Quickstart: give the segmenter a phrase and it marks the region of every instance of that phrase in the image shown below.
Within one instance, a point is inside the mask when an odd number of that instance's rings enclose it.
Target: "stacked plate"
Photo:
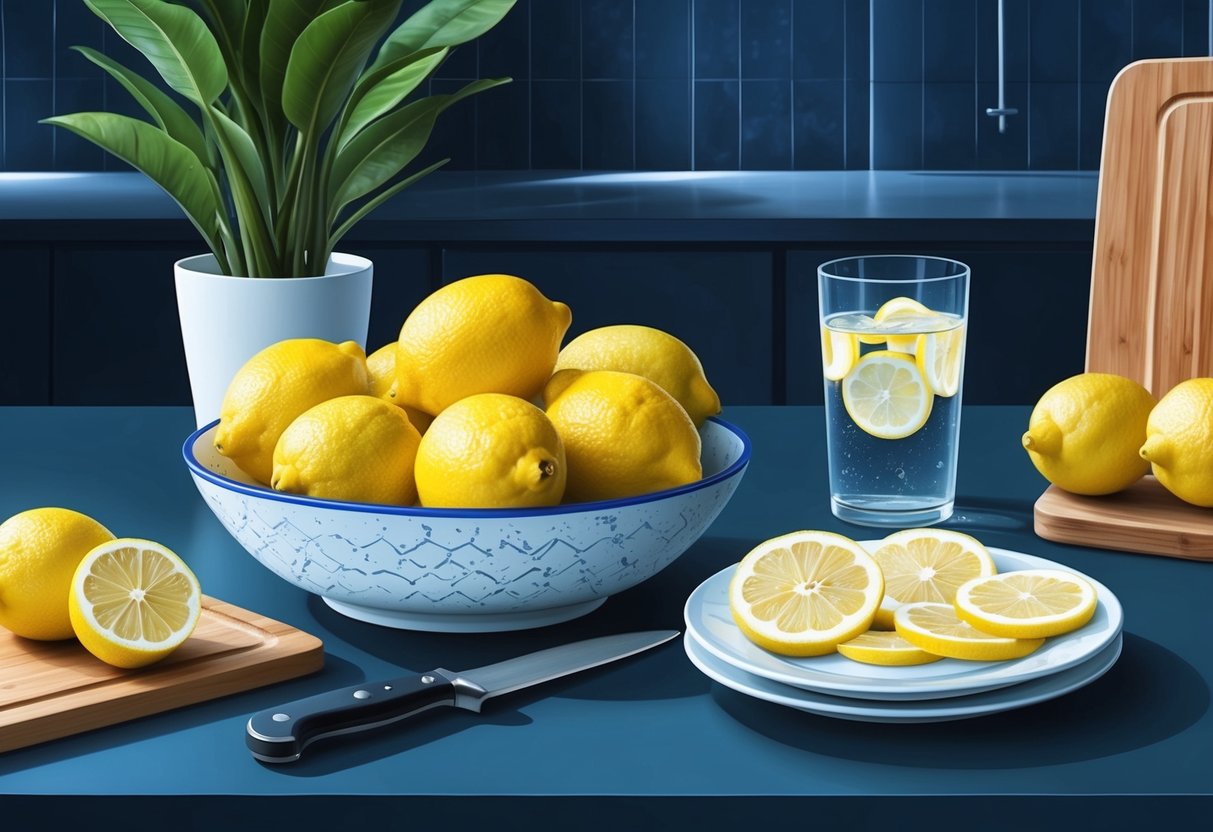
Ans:
[[[1064,695],[1096,680],[1110,669],[1121,653],[1123,612],[1119,601],[1105,586],[1078,571],[1046,559],[997,548],[988,548],[1000,573],[1026,569],[1058,569],[1083,577],[1097,589],[1099,603],[1093,619],[1077,631],[1047,639],[1042,647],[1022,659],[1000,662],[973,662],[948,659],[912,667],[878,667],[855,662],[838,654],[807,658],[779,656],[751,643],[733,622],[728,603],[728,587],[736,566],[731,566],[707,579],[690,595],[684,611],[686,629],[683,645],[692,663],[713,680],[740,693],[815,714],[869,722],[928,722],[954,720],[1011,710]],[[860,541],[866,548],[878,545],[880,541]]]

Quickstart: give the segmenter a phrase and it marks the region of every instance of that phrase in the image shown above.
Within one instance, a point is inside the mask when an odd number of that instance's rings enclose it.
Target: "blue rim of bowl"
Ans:
[[[182,448],[183,460],[194,475],[226,490],[271,501],[318,508],[415,517],[450,518],[483,518],[528,517],[603,511],[648,503],[710,487],[734,476],[746,467],[751,457],[751,442],[747,434],[735,425],[716,417],[708,417],[710,421],[730,432],[742,442],[742,452],[734,462],[721,471],[689,484],[629,498],[568,504],[544,508],[482,509],[431,508],[372,504],[321,499],[275,491],[268,488],[248,485],[215,473],[200,464],[193,453],[193,448],[199,438],[218,424],[216,420],[198,429],[187,438]]]

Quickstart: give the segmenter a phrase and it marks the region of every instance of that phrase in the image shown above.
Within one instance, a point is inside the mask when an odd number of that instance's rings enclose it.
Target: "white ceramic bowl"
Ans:
[[[735,492],[750,458],[750,442],[741,429],[714,417],[701,427],[703,478],[694,483],[633,498],[566,505],[544,509],[429,509],[332,501],[276,492],[257,484],[213,448],[214,422],[189,435],[182,452],[199,492],[228,531],[260,563],[285,580],[322,597],[330,607],[355,619],[406,629],[452,632],[502,631],[542,626],[575,618],[598,608],[608,597],[644,581],[678,558],[705,532]]]

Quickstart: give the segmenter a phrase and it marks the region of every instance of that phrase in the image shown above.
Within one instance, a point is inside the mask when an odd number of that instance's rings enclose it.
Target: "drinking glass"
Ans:
[[[964,263],[940,257],[908,255],[876,255],[843,258],[819,265],[818,278],[828,461],[832,512],[840,519],[859,525],[909,527],[929,525],[949,518],[954,506],[970,270]]]

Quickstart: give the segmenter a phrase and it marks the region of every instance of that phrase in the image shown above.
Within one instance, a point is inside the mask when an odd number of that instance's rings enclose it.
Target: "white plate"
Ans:
[[[950,659],[912,667],[878,667],[855,662],[838,654],[807,658],[779,656],[752,643],[735,625],[728,607],[728,586],[736,567],[730,566],[707,579],[690,596],[683,611],[688,633],[714,657],[744,672],[779,683],[826,694],[876,700],[919,700],[971,695],[978,692],[1018,684],[1074,667],[1098,654],[1120,634],[1124,615],[1118,599],[1102,584],[1065,565],[1027,554],[989,547],[999,572],[1027,569],[1060,569],[1089,580],[1097,590],[1099,604],[1093,619],[1077,631],[1049,638],[1040,649],[1022,659],[1000,662],[973,662]],[[868,547],[880,541],[861,541]]]
[[[738,692],[763,700],[810,713],[855,721],[889,723],[917,723],[950,721],[986,715],[1023,707],[1061,696],[1096,680],[1110,669],[1120,655],[1123,640],[1119,636],[1089,660],[1055,674],[1013,686],[935,702],[919,701],[879,702],[832,696],[784,685],[744,672],[712,656],[687,634],[684,638],[684,648],[693,664],[711,679]]]

